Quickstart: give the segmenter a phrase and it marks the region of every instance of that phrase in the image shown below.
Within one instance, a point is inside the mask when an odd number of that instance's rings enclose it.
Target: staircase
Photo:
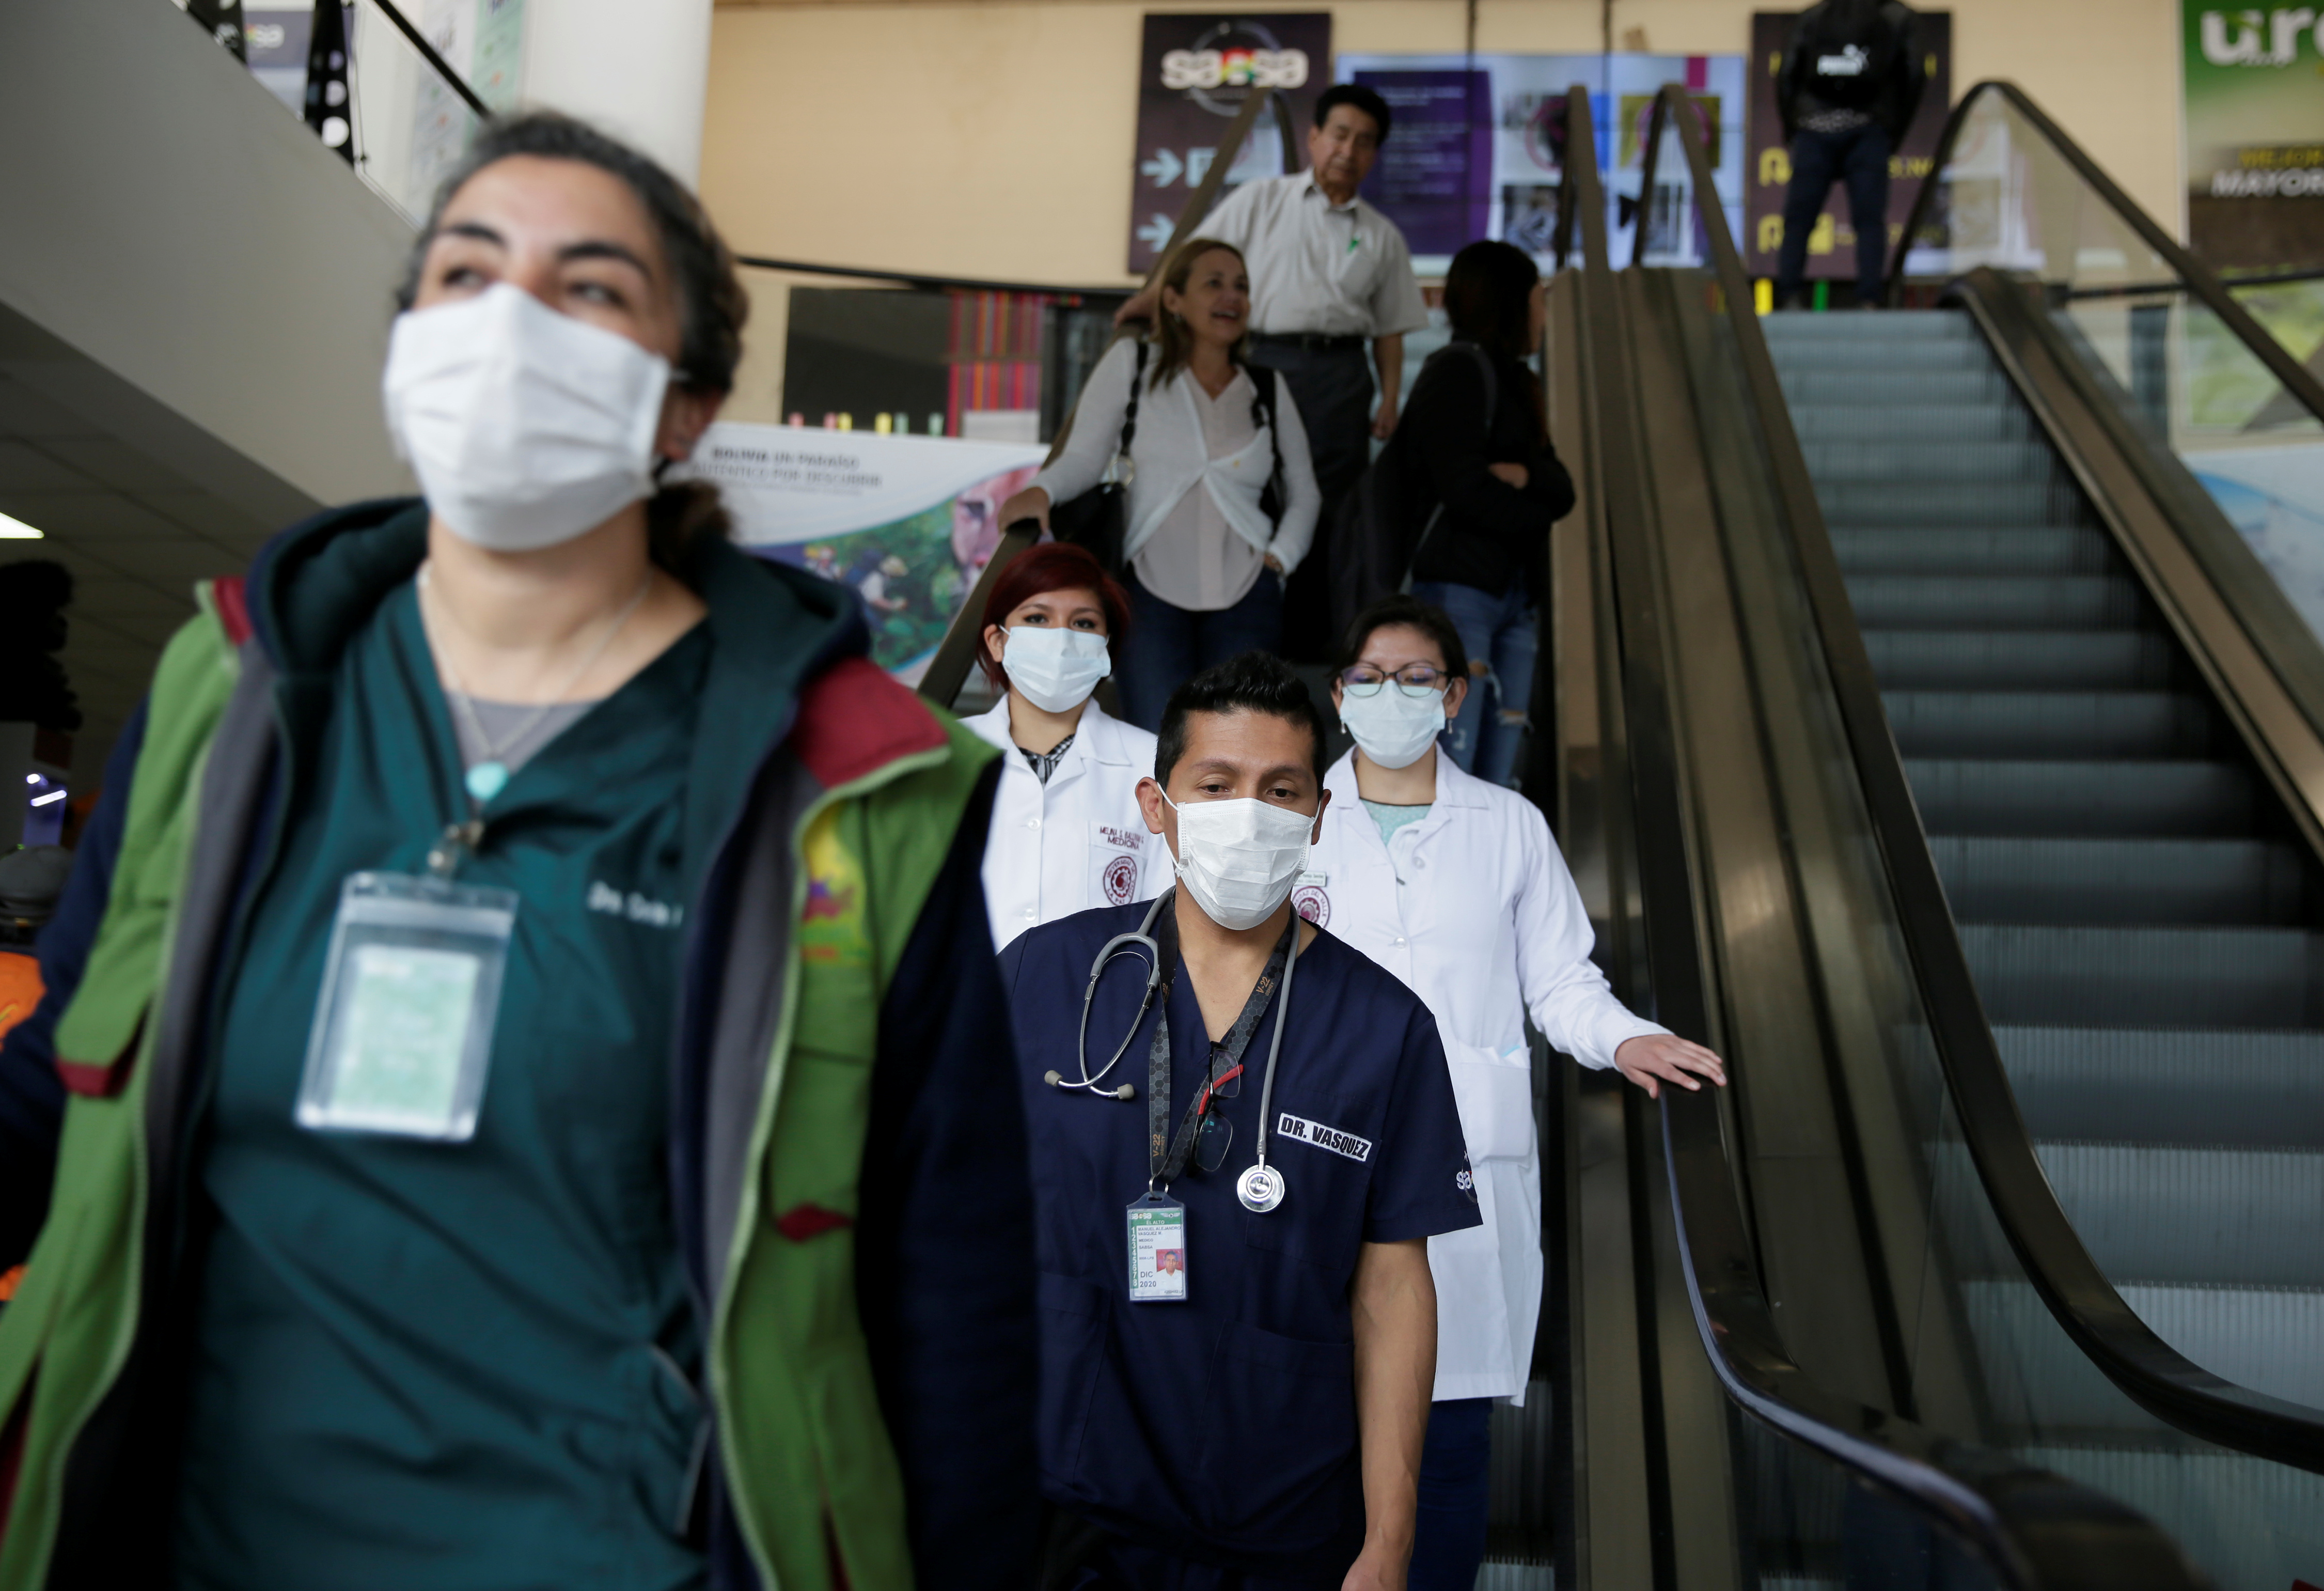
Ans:
[[[2195,1363],[2253,1389],[2324,1408],[2324,880],[2203,680],[2011,389],[1966,314],[1941,311],[1769,316],[1764,327],[1977,985],[2048,1177],[2085,1244],[2141,1318]],[[2324,1568],[2324,1478],[2166,1438],[2073,1352],[1988,1230],[1984,1254],[1953,1253],[1997,1419],[2027,1420],[2000,1436],[2034,1461],[2108,1490],[2166,1523],[2206,1563],[2235,1567],[2229,1584],[2276,1591]],[[1975,1174],[1956,1150],[1933,1149],[1937,1186]]]

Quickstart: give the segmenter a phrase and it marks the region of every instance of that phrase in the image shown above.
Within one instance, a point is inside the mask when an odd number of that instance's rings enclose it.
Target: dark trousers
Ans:
[[[1415,1547],[1407,1577],[1407,1591],[1473,1591],[1487,1546],[1489,1476],[1489,1413],[1495,1399],[1480,1398],[1436,1401],[1432,1404],[1417,1486],[1417,1512]]]
[[[1792,173],[1784,211],[1784,235],[1779,257],[1776,292],[1779,304],[1795,301],[1804,284],[1808,240],[1834,182],[1846,182],[1851,222],[1857,236],[1858,301],[1864,306],[1877,304],[1884,291],[1887,241],[1887,217],[1891,140],[1884,129],[1869,124],[1840,133],[1822,134],[1803,128],[1791,143]]]
[[[1122,648],[1121,676],[1117,684],[1126,720],[1150,732],[1157,731],[1169,694],[1200,671],[1248,650],[1274,651],[1279,649],[1284,611],[1283,585],[1272,572],[1262,569],[1250,593],[1225,610],[1200,611],[1176,607],[1148,590],[1133,572],[1129,579],[1131,623]]]
[[[1309,348],[1257,338],[1251,363],[1280,373],[1300,414],[1322,499],[1322,511],[1312,547],[1290,578],[1286,595],[1281,650],[1296,661],[1330,661],[1341,639],[1330,633],[1329,594],[1330,532],[1338,505],[1369,464],[1375,389],[1370,362],[1363,347]]]

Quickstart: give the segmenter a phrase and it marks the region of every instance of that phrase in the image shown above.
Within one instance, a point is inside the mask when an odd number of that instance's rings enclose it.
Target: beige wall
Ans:
[[[1102,284],[1123,282],[1140,17],[1147,9],[1220,9],[1101,0],[784,4],[721,5],[715,20],[702,182],[713,209],[738,250],[788,258],[1043,282]],[[2175,0],[1954,0],[1956,91],[1984,76],[2013,76],[2139,200],[2175,230],[2180,225]],[[1336,50],[1457,52],[1464,43],[1462,0],[1346,0],[1332,6]],[[1614,30],[1644,29],[1647,48],[1667,53],[1730,53],[1745,47],[1750,5],[1734,0],[1616,0]],[[1593,51],[1600,39],[1597,0],[1480,0],[1477,46],[1480,51]]]

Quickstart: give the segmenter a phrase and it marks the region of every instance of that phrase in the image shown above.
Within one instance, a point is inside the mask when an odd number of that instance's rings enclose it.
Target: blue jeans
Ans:
[[[1822,134],[1802,128],[1791,143],[1792,176],[1786,196],[1775,291],[1779,305],[1794,302],[1803,288],[1809,239],[1834,181],[1844,181],[1849,194],[1850,220],[1857,236],[1858,301],[1864,306],[1877,304],[1884,291],[1888,233],[1889,164],[1893,152],[1887,133],[1868,124],[1842,133]]]
[[[1407,1577],[1407,1591],[1473,1591],[1488,1542],[1491,1398],[1440,1401],[1432,1404],[1418,1483],[1415,1546]]]
[[[1132,572],[1128,581],[1132,619],[1124,646],[1117,688],[1127,721],[1152,732],[1157,731],[1168,698],[1176,688],[1204,669],[1249,650],[1277,651],[1282,635],[1283,587],[1276,575],[1263,569],[1250,591],[1232,606],[1216,611],[1198,611],[1178,608],[1149,592]]]
[[[1442,742],[1458,767],[1492,783],[1512,786],[1518,751],[1526,731],[1538,644],[1537,616],[1520,581],[1499,597],[1475,587],[1444,582],[1414,582],[1411,596],[1446,613],[1469,655],[1471,690],[1458,716],[1447,726]]]

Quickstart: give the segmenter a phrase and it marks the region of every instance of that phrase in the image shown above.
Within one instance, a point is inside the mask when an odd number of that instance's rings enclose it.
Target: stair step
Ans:
[[[2324,1289],[2324,1244],[2316,1238],[2324,1216],[2324,1150],[2247,1150],[2037,1140],[2041,1165],[2077,1234],[2107,1276],[2116,1281]]]
[[[2122,572],[2121,561],[2106,534],[2097,530],[2073,526],[1935,528],[1917,526],[1838,531],[1831,533],[1834,552],[1842,569],[1849,574],[2008,575],[2109,575]]]
[[[2255,839],[1985,837],[1938,836],[1927,841],[1954,915],[1960,922],[2076,924],[2291,924],[2300,920],[2306,877],[2297,853],[2280,842]]]
[[[1794,434],[1803,443],[1828,443],[1852,440],[1891,441],[2023,441],[2034,437],[2031,418],[2020,408],[1990,401],[1938,403],[1920,399],[1915,383],[1915,401],[1907,405],[1793,402],[1788,406]]]
[[[1816,480],[1817,497],[1831,525],[1849,528],[1913,527],[1935,523],[1956,523],[1988,527],[2051,525],[2076,506],[2064,488],[2047,481],[1989,480],[1915,481],[1909,491],[1900,491],[1891,481]]]
[[[1812,476],[1819,485],[1858,481],[1878,482],[1899,491],[1915,491],[1922,483],[1995,480],[2047,482],[2054,472],[2053,458],[2046,444],[2031,440],[1960,440],[1910,432],[1890,439],[1803,442],[1802,449]]]
[[[2027,1127],[2038,1138],[2219,1147],[2324,1149],[2324,1032],[1997,1026],[1993,1031]],[[2324,1363],[2324,1337],[2319,1337],[2319,1363]]]
[[[1931,834],[2043,836],[2236,835],[2249,832],[2255,821],[2255,794],[2252,777],[2240,764],[2209,761],[2081,762],[1914,759],[1905,767],[1924,824]]]
[[[1906,757],[2079,757],[2157,760],[2200,755],[2211,748],[2216,717],[2209,701],[2196,695],[2166,691],[2061,692],[1980,692],[1884,690],[1883,701],[1898,748]]]
[[[1875,369],[1817,367],[1778,371],[1787,404],[1793,408],[1845,406],[1887,413],[1909,413],[1921,405],[1952,407],[1975,404],[1999,405],[2014,402],[2003,375],[1989,365],[1983,368],[1950,368],[1914,372],[1909,385],[1899,383],[1890,372]]]
[[[1987,1015],[1996,1024],[2063,1026],[2116,1025],[2217,1029],[2300,1029],[2320,1025],[2312,994],[2324,957],[2324,937],[2292,927],[2126,927],[1964,924],[1958,930]]]
[[[1889,689],[2016,690],[2132,690],[2169,686],[2179,677],[2175,650],[2162,633],[2135,630],[2019,631],[1888,629],[1866,631],[1864,638],[1876,677]]]
[[[2144,594],[2135,580],[2121,575],[2000,576],[1849,575],[1846,583],[1860,624],[1867,630],[1897,628],[2002,630],[2012,629],[2135,628],[2147,615]]]

